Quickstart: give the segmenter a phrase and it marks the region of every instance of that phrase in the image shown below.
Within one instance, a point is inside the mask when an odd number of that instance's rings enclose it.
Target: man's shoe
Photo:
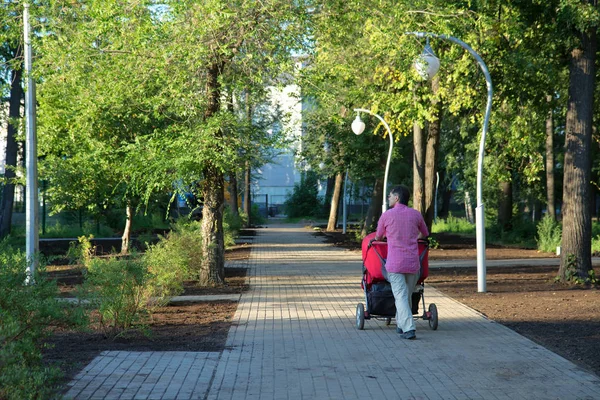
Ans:
[[[401,337],[404,339],[412,340],[416,339],[416,335],[415,330],[411,330],[401,334]]]
[[[403,334],[403,330],[401,328],[397,327],[396,328],[396,332],[399,334]]]

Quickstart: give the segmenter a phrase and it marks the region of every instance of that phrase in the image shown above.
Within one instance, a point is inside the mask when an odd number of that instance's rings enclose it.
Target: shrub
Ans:
[[[239,215],[234,215],[229,208],[225,208],[223,220],[224,240],[225,246],[231,246],[235,245],[235,239],[238,235],[239,231],[242,227],[243,221],[242,217],[238,214]]]
[[[66,255],[68,259],[70,264],[75,264],[79,263],[87,267],[92,258],[95,253],[95,249],[90,240],[93,239],[93,235],[88,236],[90,237],[82,236],[78,237],[78,243],[71,242],[68,250]]]
[[[313,217],[317,215],[322,208],[323,201],[318,195],[318,177],[314,172],[308,171],[302,178],[301,182],[295,185],[292,193],[288,195],[284,204],[287,216],[291,218],[300,217]]]
[[[251,211],[251,216],[250,221],[252,225],[260,225],[265,223],[265,217],[260,213],[260,209],[258,205],[257,204],[253,204],[252,203],[250,213]]]
[[[172,231],[164,237],[159,236],[159,242],[154,245],[149,245],[148,249],[144,255],[144,261],[153,275],[153,286],[151,291],[153,296],[158,297],[158,302],[163,303],[171,296],[180,294],[183,290],[183,281],[198,276],[200,270],[202,258],[202,245],[201,222],[180,218],[173,226]]]
[[[562,234],[562,229],[561,224],[546,214],[537,225],[537,249],[546,252],[554,252],[557,246],[560,246]]]
[[[68,326],[80,325],[85,322],[77,310],[65,303],[61,303],[56,300],[58,292],[55,282],[44,279],[43,267],[34,276],[35,285],[24,285],[26,275],[25,271],[27,262],[24,254],[8,245],[6,240],[0,243],[0,316],[0,399],[25,399],[50,398],[55,388],[54,383],[61,374],[57,367],[44,367],[42,363],[41,350],[44,340],[51,332],[52,328],[59,325]]]
[[[521,246],[535,248],[536,246],[536,224],[529,219],[525,219],[517,217],[513,217],[511,223],[511,229],[504,229],[499,223],[490,224],[489,229],[486,229],[486,235],[489,239],[489,241],[498,242],[505,244],[517,244]]]
[[[432,225],[432,233],[447,232],[457,233],[474,234],[475,232],[475,225],[469,222],[464,218],[459,218],[455,217],[450,213],[448,217],[444,220],[440,219]]]
[[[66,238],[77,237],[83,235],[91,235],[93,234],[100,237],[112,237],[116,233],[109,227],[102,224],[99,225],[92,221],[85,221],[82,227],[77,224],[69,224],[65,225],[58,221],[56,223],[47,225],[45,234],[42,235],[40,229],[40,236],[47,238]]]
[[[107,259],[93,258],[89,263],[85,281],[81,288],[80,297],[89,301],[91,307],[98,310],[100,325],[107,334],[116,334],[130,328],[147,314],[147,307],[151,291],[149,289],[152,276],[143,260],[134,256],[130,258],[120,258],[112,257]]]

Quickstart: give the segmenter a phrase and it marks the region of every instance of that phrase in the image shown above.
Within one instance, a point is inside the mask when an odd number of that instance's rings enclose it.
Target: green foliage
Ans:
[[[288,195],[284,204],[285,209],[287,216],[291,218],[298,217],[313,217],[318,214],[322,207],[322,200],[318,195],[318,176],[313,171],[308,171],[302,178],[301,182],[295,185],[292,193]]]
[[[82,236],[82,235],[87,236],[93,235],[97,237],[113,237],[116,231],[105,225],[101,224],[99,231],[96,224],[91,221],[85,221],[82,228],[77,224],[64,224],[59,221],[58,222],[46,226],[46,233],[42,235],[40,227],[40,237],[47,238],[70,238]]]
[[[593,254],[597,254],[600,253],[600,235],[596,235],[592,237],[592,248],[591,250]]]
[[[449,232],[454,233],[471,234],[475,234],[475,225],[469,222],[464,218],[459,218],[455,217],[450,213],[446,219],[439,219],[433,224],[431,233]]]
[[[505,230],[503,227],[496,223],[486,228],[486,240],[504,244],[516,244],[520,246],[535,248],[536,244],[535,236],[536,234],[536,224],[529,220],[524,220],[521,218],[516,217],[512,219],[512,226],[510,230]]]
[[[256,225],[260,225],[265,223],[265,217],[260,211],[260,207],[256,204],[252,204],[251,207],[251,213],[250,217],[251,224]]]
[[[81,264],[88,267],[90,262],[92,258],[95,253],[95,249],[91,242],[93,235],[88,236],[90,237],[82,236],[78,237],[78,243],[70,243],[69,248],[66,255],[68,259],[71,264]]]
[[[135,257],[119,259],[113,256],[107,259],[93,258],[90,262],[87,270],[86,279],[80,291],[79,295],[83,300],[87,300],[92,309],[98,310],[100,325],[107,335],[115,335],[132,328],[134,324],[139,323],[147,313],[151,292],[151,282],[153,277],[144,261]]]
[[[537,249],[544,252],[555,252],[557,247],[561,245],[562,231],[562,225],[548,215],[545,215],[537,226]]]
[[[235,239],[238,235],[239,231],[242,227],[244,222],[242,216],[239,214],[235,216],[227,206],[224,211],[223,221],[224,237],[225,245],[226,247],[235,245]]]
[[[42,268],[34,277],[35,285],[25,285],[26,273],[26,259],[23,253],[10,247],[5,240],[0,245],[0,318],[0,398],[16,400],[50,398],[56,389],[55,383],[61,372],[56,367],[46,367],[42,364],[41,353],[44,338],[48,336],[52,328],[58,326],[77,326],[85,323],[81,313],[67,304],[57,301],[58,290],[54,281],[45,280]]]
[[[164,237],[160,236],[158,243],[149,246],[143,257],[143,259],[153,276],[151,293],[159,303],[163,303],[171,296],[180,294],[183,290],[183,281],[197,277],[201,267],[202,255],[201,242],[202,244],[201,222],[181,218],[173,225],[172,230]]]
[[[600,283],[600,279],[596,275],[594,270],[592,269],[588,271],[588,276],[585,278],[579,276],[578,270],[577,265],[578,267],[577,257],[573,254],[568,254],[567,257],[565,271],[565,281],[581,285],[586,285],[590,284],[594,285]],[[558,276],[555,279],[556,282],[560,282],[562,277]]]

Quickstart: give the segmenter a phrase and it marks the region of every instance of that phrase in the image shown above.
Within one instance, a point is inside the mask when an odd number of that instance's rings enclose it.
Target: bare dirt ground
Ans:
[[[222,351],[237,307],[237,302],[229,301],[211,301],[195,303],[179,303],[158,308],[144,321],[144,325],[116,337],[107,335],[94,323],[88,331],[58,330],[50,337],[44,350],[44,360],[47,364],[59,366],[64,373],[64,377],[59,384],[64,385],[73,378],[76,373],[103,351],[112,350],[137,351]],[[203,295],[236,294],[248,290],[245,268],[225,268],[225,285],[220,287],[198,287],[194,281],[186,282],[184,295]],[[56,279],[63,297],[73,297],[75,287],[83,281],[82,268],[76,265],[54,265],[49,268],[50,279]],[[247,244],[242,244],[226,250],[226,260],[244,260],[249,258],[251,246]]]
[[[600,376],[600,346],[596,346],[600,338],[600,291],[598,287],[560,284],[555,282],[559,266],[502,267],[487,268],[487,293],[477,293],[477,268],[430,268],[427,283],[451,297],[526,337]],[[476,260],[475,240],[458,235],[434,234],[440,248],[429,250],[429,260]],[[486,259],[507,259],[552,258],[555,254],[541,253],[536,250],[486,245]],[[326,236],[326,240],[335,245],[357,251],[358,258],[361,247],[340,232],[318,233]],[[600,275],[600,268],[595,267],[596,276]],[[443,326],[443,315],[440,315],[440,325]]]

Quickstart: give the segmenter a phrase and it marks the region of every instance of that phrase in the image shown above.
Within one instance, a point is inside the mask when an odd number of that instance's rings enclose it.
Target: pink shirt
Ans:
[[[419,212],[400,203],[396,203],[392,208],[383,213],[378,222],[376,237],[381,238],[386,237],[388,245],[388,257],[386,263],[386,268],[389,273],[417,273],[420,269],[418,245],[419,232],[425,236],[429,235],[426,225],[422,216]]]

